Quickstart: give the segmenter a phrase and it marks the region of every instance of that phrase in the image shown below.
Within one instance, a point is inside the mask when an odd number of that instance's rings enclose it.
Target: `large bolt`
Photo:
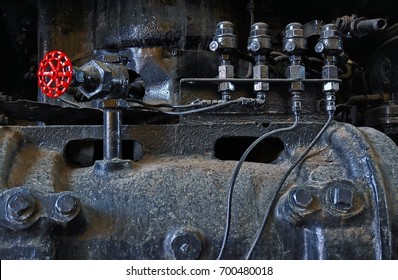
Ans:
[[[304,189],[297,189],[293,194],[293,199],[296,205],[300,207],[305,208],[309,207],[313,200],[313,197],[309,191]]]
[[[25,221],[31,217],[35,209],[35,199],[27,195],[15,194],[8,200],[7,207],[10,215],[14,220],[19,221]]]
[[[352,190],[346,187],[339,186],[335,186],[332,193],[333,197],[333,202],[334,206],[342,210],[348,210],[353,207],[353,201],[354,195]]]
[[[194,260],[199,258],[202,251],[202,246],[201,241],[196,234],[188,232],[184,232],[186,233],[181,233],[174,237],[174,238],[171,242],[171,248],[173,253],[176,260]]]
[[[76,213],[79,207],[78,202],[76,198],[70,194],[62,194],[57,200],[55,204],[56,211],[60,214],[66,216],[70,216]]]

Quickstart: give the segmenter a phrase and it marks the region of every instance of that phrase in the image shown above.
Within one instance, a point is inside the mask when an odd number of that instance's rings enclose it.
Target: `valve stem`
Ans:
[[[302,57],[307,49],[307,40],[304,35],[303,26],[299,23],[291,23],[286,26],[285,31],[285,36],[283,39],[283,52],[289,56],[290,64],[286,70],[286,77],[289,79],[296,80],[291,82],[289,90],[292,96],[292,111],[297,119],[301,113],[302,109],[302,99],[301,94],[305,89],[304,84],[301,80],[305,80],[305,68],[302,64]]]
[[[322,68],[322,79],[338,79],[338,69],[336,65],[336,61],[338,56],[343,50],[343,45],[341,36],[337,29],[337,26],[334,24],[328,24],[324,26],[323,25],[318,42],[315,47],[315,51],[323,56],[325,65]],[[323,83],[323,92],[325,93],[326,103],[326,110],[329,116],[333,116],[336,109],[335,100],[336,99],[335,94],[339,89],[339,83],[334,81],[327,81]]]

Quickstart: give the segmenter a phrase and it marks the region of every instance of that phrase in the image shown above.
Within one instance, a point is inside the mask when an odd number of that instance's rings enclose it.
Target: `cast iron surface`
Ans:
[[[214,159],[214,142],[222,136],[257,136],[282,124],[275,124],[267,128],[254,124],[237,123],[226,126],[214,124],[147,126],[123,126],[122,138],[139,140],[143,144],[145,152],[144,158],[137,162],[122,161],[117,163],[99,161],[92,166],[81,168],[68,164],[62,155],[65,144],[72,139],[101,139],[102,132],[101,126],[4,127],[0,129],[1,199],[7,206],[11,195],[29,193],[35,202],[35,211],[24,221],[15,221],[15,213],[26,215],[28,207],[14,208],[12,217],[8,206],[0,212],[2,245],[0,251],[1,259],[38,258],[65,259],[215,259],[220,248],[223,232],[228,182],[236,162]],[[394,182],[398,179],[395,173],[398,149],[387,136],[370,128],[358,129],[350,125],[335,123],[296,171],[289,177],[253,257],[257,259],[396,259],[396,204],[397,190]],[[231,236],[228,242],[225,258],[238,259],[245,255],[272,193],[292,161],[303,151],[321,127],[321,123],[307,123],[299,126],[296,131],[278,135],[286,147],[276,160],[269,164],[251,162],[245,163],[237,182],[233,203]],[[59,213],[69,213],[71,206],[62,212],[56,202],[58,197],[69,193],[77,198],[80,214],[73,212],[72,223],[59,223]]]

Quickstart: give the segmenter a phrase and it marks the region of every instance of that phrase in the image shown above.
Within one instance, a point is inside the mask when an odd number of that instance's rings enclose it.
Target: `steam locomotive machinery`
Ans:
[[[39,92],[34,98],[2,98],[0,108],[9,121],[0,128],[0,202],[0,255],[2,259],[319,259],[397,259],[398,150],[395,143],[396,127],[394,89],[395,61],[393,51],[395,26],[388,27],[385,17],[336,16],[327,21],[309,19],[301,24],[285,10],[279,19],[276,12],[282,4],[265,5],[249,1],[243,5],[249,16],[239,16],[243,4],[230,1],[193,3],[186,1],[116,1],[112,4],[102,1],[38,2],[38,52],[41,59],[36,70]],[[310,13],[298,18],[307,19]]]

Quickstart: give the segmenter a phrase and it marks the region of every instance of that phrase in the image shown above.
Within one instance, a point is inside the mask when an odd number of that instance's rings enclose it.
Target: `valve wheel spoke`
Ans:
[[[73,74],[72,65],[70,59],[63,52],[59,51],[53,51],[46,54],[40,63],[39,69],[37,72],[38,80],[38,84],[42,92],[47,96],[53,98],[59,97],[67,91],[72,81]]]

